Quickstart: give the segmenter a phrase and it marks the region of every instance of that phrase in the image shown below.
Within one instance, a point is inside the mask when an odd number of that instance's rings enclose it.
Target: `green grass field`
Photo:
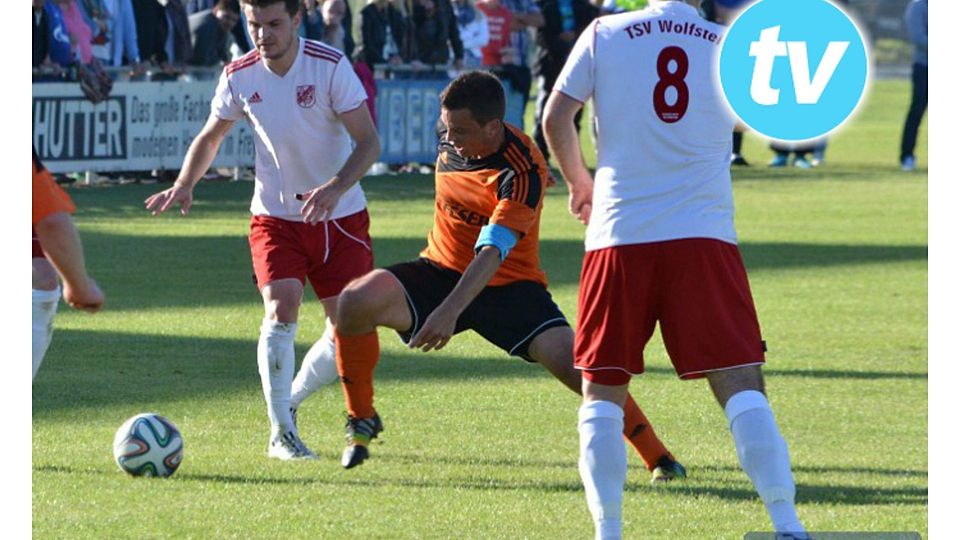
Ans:
[[[61,307],[52,346],[33,386],[33,533],[35,538],[493,538],[586,539],[594,534],[577,472],[576,397],[538,368],[508,357],[473,334],[462,334],[440,353],[410,353],[388,332],[383,332],[377,403],[387,427],[364,466],[347,472],[339,467],[344,404],[338,386],[326,387],[300,408],[303,439],[322,456],[318,463],[282,463],[265,458],[268,426],[256,368],[256,343],[262,307],[253,284],[246,238],[250,183],[217,183],[199,186],[192,216],[149,217],[140,202],[158,186],[134,185],[72,190],[91,270],[108,296],[107,309],[93,317]],[[812,170],[768,170],[764,165],[770,156],[761,140],[748,136],[744,154],[755,166],[735,171],[734,185],[741,245],[768,346],[768,392],[792,454],[800,515],[810,530],[927,530],[927,192],[925,127],[920,142],[921,172],[901,173],[895,160],[910,87],[906,81],[879,81],[855,122],[831,141],[825,166]],[[770,527],[748,478],[740,471],[723,415],[702,381],[681,383],[674,375],[658,338],[647,347],[648,373],[633,382],[633,391],[669,447],[688,468],[690,479],[655,489],[632,450],[624,511],[628,538],[740,538],[746,532]],[[432,177],[397,176],[366,179],[378,266],[413,258],[424,244],[432,213]],[[132,479],[112,463],[111,437],[125,418],[145,410],[163,413],[180,427],[186,443],[183,467],[170,479]],[[548,191],[541,232],[543,261],[556,300],[574,319],[583,230],[567,213],[565,192],[560,185]],[[322,331],[321,308],[308,292],[297,343],[300,357]]]

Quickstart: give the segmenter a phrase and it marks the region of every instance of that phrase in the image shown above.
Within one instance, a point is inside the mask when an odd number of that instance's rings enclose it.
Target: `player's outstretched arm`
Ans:
[[[489,283],[502,262],[499,249],[493,245],[482,246],[475,258],[468,266],[455,287],[443,302],[432,312],[416,335],[408,343],[409,348],[420,348],[425,352],[434,349],[442,349],[449,341],[453,335],[457,320],[464,310]]]
[[[593,181],[583,159],[579,138],[574,122],[575,115],[582,107],[582,103],[555,90],[550,96],[545,108],[543,129],[549,148],[559,163],[562,175],[570,193],[569,208],[570,213],[584,224],[588,224],[592,207]]]
[[[82,245],[77,231],[69,214],[65,212],[56,212],[35,223],[35,230],[43,250],[63,280],[63,295],[65,300],[71,307],[93,313],[99,311],[104,301],[104,296],[95,281],[87,275]]]
[[[379,157],[381,150],[379,136],[368,110],[366,103],[362,103],[359,107],[339,115],[341,121],[356,144],[354,149],[341,169],[336,175],[324,184],[299,196],[306,202],[300,211],[306,223],[315,224],[325,219],[332,212],[343,193],[356,184]]]
[[[210,167],[226,134],[231,128],[235,122],[221,119],[212,114],[201,131],[191,144],[186,155],[180,174],[172,187],[149,197],[145,200],[145,206],[154,216],[164,212],[176,204],[180,204],[180,209],[182,216],[188,214],[192,203],[193,188]]]

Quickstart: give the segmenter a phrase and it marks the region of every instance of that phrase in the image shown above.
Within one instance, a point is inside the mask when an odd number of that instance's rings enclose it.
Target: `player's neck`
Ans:
[[[506,125],[501,121],[499,130],[496,137],[491,141],[491,145],[483,155],[477,159],[480,159],[488,157],[498,152],[503,146],[505,142]]]
[[[296,59],[299,53],[300,43],[298,37],[294,37],[287,51],[280,58],[264,58],[264,62],[267,68],[273,73],[282,77],[290,70]]]

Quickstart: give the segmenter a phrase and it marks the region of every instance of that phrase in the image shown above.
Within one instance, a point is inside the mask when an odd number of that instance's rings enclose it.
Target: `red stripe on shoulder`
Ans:
[[[330,54],[334,56],[339,60],[343,55],[343,53],[337,49],[326,44],[325,43],[307,40],[305,43],[305,49],[317,52]]]
[[[339,62],[339,58],[328,55],[305,50],[305,54],[310,57],[315,58],[321,59],[336,64]]]
[[[237,60],[228,64],[225,69],[226,73],[229,75],[235,72],[255,64],[260,61],[260,52],[255,49]]]

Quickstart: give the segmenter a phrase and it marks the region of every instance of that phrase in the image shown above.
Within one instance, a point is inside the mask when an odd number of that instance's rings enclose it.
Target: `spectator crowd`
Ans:
[[[301,0],[301,37],[325,42],[352,57],[361,79],[370,79],[378,68],[387,76],[424,79],[447,78],[451,69],[480,68],[492,70],[515,91],[527,96],[535,80],[544,101],[578,33],[603,10],[602,0],[370,0],[361,8],[356,26],[348,0]],[[137,80],[172,80],[195,67],[217,67],[252,49],[239,0],[33,0],[33,74],[35,82],[79,79],[85,69],[104,70],[115,78],[123,72]]]
[[[539,148],[549,160],[549,151],[539,126],[545,103],[578,35],[599,15],[644,8],[648,0],[366,0],[356,25],[349,0],[301,0],[300,36],[332,45],[354,60],[354,67],[371,98],[377,93],[373,75],[398,78],[445,79],[460,69],[486,68],[495,74],[516,93],[529,97],[532,84],[537,83],[536,124],[530,127]],[[252,49],[239,0],[33,0],[33,81],[79,80],[92,101],[100,100],[118,74],[125,73],[135,80],[174,80],[189,70],[199,78],[217,76],[217,68]],[[911,0],[911,5],[921,5],[908,20],[911,38],[921,52],[914,68],[914,96],[905,128],[900,159],[904,170],[913,170],[915,135],[926,104],[926,1]],[[770,145],[775,155],[770,166],[815,166],[823,161],[826,139],[803,146]],[[705,18],[728,25],[735,12],[749,3],[744,0],[703,0],[702,9]],[[733,133],[732,165],[748,165],[740,155],[741,133]]]

